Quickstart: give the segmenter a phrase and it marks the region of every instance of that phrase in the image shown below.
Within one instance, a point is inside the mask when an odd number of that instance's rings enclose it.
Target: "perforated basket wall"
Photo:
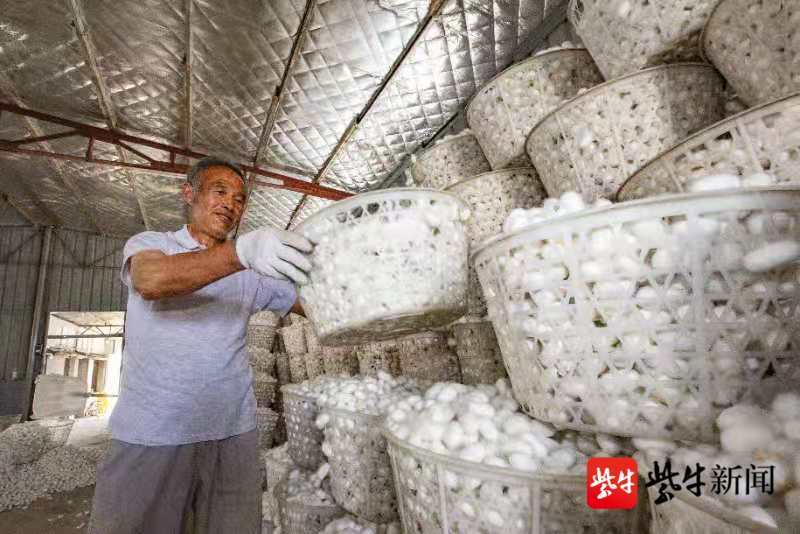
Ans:
[[[271,374],[271,376],[274,372],[276,360],[276,356],[269,349],[257,348],[248,345],[247,349],[249,361],[254,371]]]
[[[259,449],[268,449],[273,446],[275,430],[280,415],[271,409],[260,407],[256,409],[256,423],[259,440]]]
[[[74,419],[62,418],[46,418],[35,421],[40,425],[46,428],[50,434],[50,439],[45,450],[50,450],[65,445],[70,434],[75,421]]]
[[[288,354],[284,353],[276,353],[275,356],[276,359],[275,366],[277,378],[280,385],[292,383],[290,364]]]
[[[525,142],[529,133],[538,122],[559,106],[576,95],[580,89],[587,89],[605,81],[589,53],[584,49],[563,49],[546,53],[527,59],[508,68],[483,87],[473,98],[467,108],[467,120],[493,169],[530,166],[530,161],[525,150]]]
[[[305,334],[304,334],[307,348],[308,352],[313,353],[321,353],[321,346],[318,340],[316,333],[312,324],[308,323],[304,325]]]
[[[540,206],[547,196],[535,170],[529,167],[502,170],[481,174],[456,183],[446,190],[456,195],[467,203],[471,210],[471,215],[467,223],[468,234],[471,248],[487,238],[502,233],[503,223],[512,210],[518,208],[530,208]],[[481,287],[474,269],[470,263],[468,286],[468,316],[482,319],[486,314],[486,306]]]
[[[399,357],[399,349],[395,341],[388,340],[386,341],[372,342],[360,345],[356,348],[355,353],[358,359],[359,373],[364,376],[375,376],[380,372],[390,373],[393,376],[399,376],[401,373]]]
[[[485,384],[493,384],[499,379],[508,377],[503,361],[501,351],[490,321],[479,322],[459,323],[453,325],[452,329],[456,344],[456,350],[459,361],[463,383],[468,385]]]
[[[759,0],[723,0],[717,5],[708,22],[703,36],[704,56],[714,64],[733,87],[741,99],[752,106],[774,100],[800,91],[800,48],[797,31],[800,26],[800,3],[796,0],[769,1]]]
[[[288,358],[289,360],[291,383],[298,383],[302,382],[308,378],[305,354],[289,354]]]
[[[287,492],[288,481],[284,480],[278,489],[278,503],[281,520],[281,534],[316,534],[322,531],[327,524],[345,514],[344,510],[334,503],[324,504],[308,502],[304,498],[289,496]]]
[[[671,193],[686,192],[691,179],[722,173],[744,176],[765,172],[775,177],[777,182],[783,184],[800,182],[800,96],[793,96],[745,112],[721,122],[698,133],[649,163],[630,178],[620,190],[619,199],[624,201]]]
[[[426,332],[397,339],[398,349],[398,355],[401,374],[421,381],[438,382],[460,382],[461,378],[457,357],[450,349],[447,342],[447,335],[443,332]]]
[[[359,373],[358,359],[355,353],[355,347],[350,346],[334,347],[322,346],[323,363],[325,374],[330,376],[341,375],[353,376]]]
[[[358,195],[336,203],[304,220],[297,229],[316,244],[312,257],[313,266],[309,283],[298,288],[304,309],[315,325],[322,345],[344,345],[389,338],[427,328],[443,326],[463,315],[466,307],[467,269],[466,205],[454,195],[435,191],[416,189],[392,189]]]
[[[308,379],[313,379],[323,375],[325,373],[323,361],[323,354],[319,351],[315,353],[308,352],[305,356],[306,368]]]
[[[613,199],[624,182],[644,164],[695,132],[722,119],[724,111],[723,80],[709,64],[679,64],[648,69],[598,86],[566,103],[541,121],[532,131],[527,141],[526,149],[549,195],[556,197],[567,191],[579,191],[588,203],[600,198]]]
[[[275,338],[276,328],[274,325],[258,325],[252,323],[248,325],[246,335],[246,345],[249,347],[258,348],[264,350],[271,350]]]
[[[315,424],[318,411],[315,399],[298,393],[290,386],[282,388],[284,404],[284,415],[286,422],[288,449],[289,454],[296,464],[305,469],[316,469],[326,460],[321,449],[323,438],[323,433]]]
[[[269,407],[274,403],[278,384],[276,379],[269,374],[256,371],[253,371],[253,389],[257,404],[260,407]]]
[[[747,399],[766,384],[787,385],[798,380],[798,343],[794,326],[800,315],[797,263],[757,273],[763,263],[800,246],[800,190],[777,188],[709,194],[680,195],[644,200],[562,217],[489,243],[473,257],[488,300],[489,310],[516,398],[531,416],[565,427],[595,432],[704,441],[714,440],[714,420],[722,409]],[[769,247],[782,242],[783,247],[773,253]]]
[[[325,429],[325,448],[330,466],[331,491],[336,502],[346,510],[368,521],[376,523],[389,523],[397,518],[397,512],[391,464],[386,449],[386,440],[381,432],[383,417],[323,407],[323,412],[330,415],[330,420]]]
[[[413,157],[413,162],[410,168],[417,184],[421,186],[436,189],[443,189],[467,177],[486,172],[492,169],[472,131],[466,129],[458,134],[440,140],[417,156]]]
[[[511,469],[495,468],[425,451],[388,436],[388,449],[393,468],[401,520],[406,534],[451,533],[500,533],[523,534],[558,533],[626,534],[647,532],[646,507],[641,505],[631,511],[605,511],[589,509],[586,503],[586,478],[581,475],[537,475],[522,473]],[[643,493],[640,503],[646,498]]]
[[[759,523],[707,499],[700,499],[682,492],[677,494],[675,498],[667,502],[656,505],[654,500],[658,497],[657,485],[648,489],[648,493],[650,508],[653,512],[653,531],[662,534],[684,534],[689,532],[723,534],[768,534],[773,533],[777,534],[779,530]]]
[[[294,324],[278,329],[278,331],[283,341],[286,352],[291,355],[300,354],[305,354],[307,349],[304,324]]]
[[[583,42],[607,79],[611,80],[650,66],[700,59],[700,35],[716,0],[571,0],[568,11],[569,19]]]

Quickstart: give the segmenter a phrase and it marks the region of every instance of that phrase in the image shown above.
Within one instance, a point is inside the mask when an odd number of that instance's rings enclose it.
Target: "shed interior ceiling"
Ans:
[[[103,326],[118,327],[123,327],[125,320],[125,312],[120,311],[116,312],[76,312],[62,311],[60,312],[52,312],[52,315],[80,327],[99,327]]]
[[[565,12],[565,0],[335,0],[55,0],[0,0],[0,101],[262,167],[285,169],[308,181],[354,193],[382,187],[409,156],[444,129],[477,89],[519,57],[519,49],[536,36],[549,12]],[[93,164],[19,155],[0,150],[0,192],[29,222],[126,237],[143,230],[171,230],[183,223],[185,214],[178,196],[180,177]],[[262,185],[253,189],[242,224],[243,230],[266,224],[280,228],[293,227],[331,201]],[[0,139],[11,140],[53,134],[66,129],[8,113],[0,113]],[[82,156],[86,143],[76,138],[62,138],[30,144],[34,148]],[[117,147],[98,142],[94,150],[108,160],[145,163],[144,159]],[[563,28],[548,45],[575,36]]]

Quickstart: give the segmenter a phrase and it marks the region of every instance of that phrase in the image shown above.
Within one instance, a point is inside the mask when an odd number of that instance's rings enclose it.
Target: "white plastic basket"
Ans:
[[[305,354],[307,350],[304,325],[299,323],[280,328],[278,331],[283,341],[286,352],[291,355],[301,354]]]
[[[305,355],[306,368],[308,379],[314,379],[325,374],[325,373],[322,351],[313,352],[315,353],[310,352]]]
[[[279,511],[281,520],[281,534],[317,534],[323,530],[327,524],[336,519],[345,515],[344,511],[334,503],[324,504],[304,501],[301,497],[292,497],[288,495],[288,480],[284,478],[277,490]]]
[[[275,401],[278,384],[276,379],[269,374],[256,371],[254,371],[252,384],[255,398],[258,406],[266,408],[272,405]]]
[[[640,505],[632,511],[605,511],[589,509],[586,503],[586,478],[580,475],[558,475],[532,474],[470,462],[420,449],[387,434],[388,448],[393,468],[399,510],[405,534],[457,533],[520,534],[561,533],[630,534],[647,532],[646,506]]]
[[[259,440],[259,449],[268,449],[272,447],[274,440],[277,423],[280,415],[271,409],[260,407],[256,409],[256,423]]]
[[[472,213],[466,225],[471,248],[487,238],[501,233],[504,221],[513,209],[539,207],[547,196],[535,170],[529,167],[489,172],[472,177],[448,187],[446,191],[455,194],[469,205]],[[468,313],[470,317],[484,318],[486,312],[486,306],[482,291],[475,272],[470,264],[468,292]]]
[[[321,353],[321,346],[319,342],[315,331],[313,326],[310,322],[304,325],[304,334],[306,342],[307,349],[309,353]]]
[[[667,502],[656,505],[654,500],[658,497],[657,485],[648,489],[649,502],[652,513],[652,531],[661,534],[683,534],[687,533],[710,534],[777,534],[780,530],[766,526],[723,506],[709,498],[698,498],[692,495],[687,495],[685,491],[675,494],[675,498]]]
[[[299,466],[305,469],[316,469],[326,460],[322,452],[323,431],[316,427],[315,421],[318,414],[317,402],[314,398],[300,394],[293,386],[284,386],[281,390],[283,394],[284,408],[284,415],[286,422],[288,449],[289,454],[294,462]]]
[[[312,215],[297,228],[316,245],[311,257],[313,265],[310,275],[310,283],[300,286],[299,292],[303,307],[314,324],[322,345],[342,345],[389,338],[427,328],[443,326],[463,315],[466,307],[467,269],[467,241],[465,220],[470,212],[463,202],[451,194],[421,189],[391,189],[358,195],[336,203]]]
[[[308,379],[305,354],[289,354],[288,358],[290,371],[291,383],[298,384]]]
[[[783,97],[800,91],[800,49],[797,38],[797,29],[800,24],[800,4],[795,0],[767,1],[760,0],[724,0],[718,3],[708,22],[703,35],[703,53],[719,70],[736,91],[740,99],[753,106]]]
[[[46,450],[50,450],[65,445],[67,441],[76,420],[67,418],[51,417],[53,418],[36,419],[36,423],[46,428],[50,434],[50,439]]]
[[[355,354],[355,347],[350,346],[334,347],[322,346],[323,364],[326,375],[330,376],[345,375],[350,376],[358,374],[359,370],[358,359]]]
[[[700,49],[700,35],[716,0],[571,0],[567,16],[607,80],[614,79],[647,67],[668,63],[699,60],[701,56]]]
[[[454,335],[463,383],[468,385],[487,384],[494,384],[497,380],[508,376],[504,365],[501,351],[496,338],[492,324],[488,321],[457,323],[451,326]]]
[[[489,306],[489,310],[516,398],[531,416],[564,427],[611,434],[705,441],[714,440],[714,421],[722,409],[751,397],[766,381],[789,384],[797,378],[799,348],[790,335],[800,314],[795,304],[800,296],[799,270],[795,263],[769,269],[769,262],[800,246],[800,189],[778,187],[647,199],[557,218],[486,243],[473,257]]]
[[[455,135],[449,136],[435,142],[433,146],[427,149],[417,156],[412,157],[413,162],[410,168],[412,175],[421,187],[436,189],[443,189],[467,177],[488,171],[492,168],[486,158],[473,132],[469,130],[465,130]]]
[[[325,429],[325,449],[330,466],[331,491],[336,502],[346,510],[368,521],[376,523],[387,523],[397,519],[397,511],[391,464],[386,449],[386,440],[382,434],[383,417],[326,407],[321,407],[322,411],[330,416],[330,420]]]
[[[687,63],[652,68],[597,86],[568,102],[543,119],[532,131],[527,141],[526,149],[549,195],[555,198],[568,191],[579,191],[587,203],[602,198],[613,199],[624,182],[644,164],[693,133],[722,119],[724,112],[723,80],[711,65]]]
[[[480,89],[466,107],[467,120],[493,169],[531,166],[525,150],[525,141],[532,128],[545,116],[569,99],[573,98],[582,89],[586,89],[603,82],[603,77],[588,52],[582,48],[572,48],[544,53],[515,64],[502,72]],[[463,175],[464,179],[477,173]]]
[[[275,353],[275,366],[278,383],[281,385],[292,383],[290,363],[288,354],[284,353]]]
[[[276,330],[275,325],[266,325],[252,324],[252,323],[248,325],[246,333],[246,346],[257,348],[264,350],[271,350],[274,341]]]
[[[399,355],[399,349],[395,341],[388,340],[363,344],[357,347],[355,351],[358,360],[359,374],[363,376],[376,376],[380,372],[384,372],[394,376],[399,376],[401,373]]]
[[[275,368],[276,358],[275,354],[268,349],[260,348],[256,348],[252,346],[248,346],[247,349],[249,361],[254,371],[270,374],[273,374]]]
[[[322,345],[319,344],[319,339],[317,339],[317,334],[314,330],[314,325],[310,323],[306,323],[303,327],[305,329],[306,345],[308,352],[322,352]]]
[[[426,332],[397,339],[399,351],[398,355],[401,375],[413,378],[420,381],[437,382],[461,382],[461,376],[456,355],[451,350],[447,342],[447,335],[443,332]]]
[[[800,95],[795,95],[744,112],[714,125],[694,135],[647,164],[630,178],[623,186],[618,195],[620,200],[624,201],[672,193],[686,192],[692,179],[723,173],[746,177],[756,173],[770,173],[780,185],[800,181]]]

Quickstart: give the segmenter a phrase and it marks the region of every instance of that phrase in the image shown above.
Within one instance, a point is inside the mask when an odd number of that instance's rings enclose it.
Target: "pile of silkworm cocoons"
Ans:
[[[624,439],[601,434],[595,435],[580,434],[576,432],[558,432],[551,425],[537,421],[522,413],[506,380],[499,380],[493,385],[482,385],[473,387],[455,383],[436,383],[422,395],[411,396],[394,405],[387,417],[387,428],[395,437],[417,447],[470,462],[534,473],[538,472],[583,474],[587,458],[599,454],[618,455],[628,446]]]
[[[608,222],[577,233],[569,244],[559,239],[533,241],[498,259],[503,283],[509,292],[525,297],[503,301],[510,326],[521,330],[523,341],[516,350],[533,355],[545,369],[536,383],[537,391],[557,390],[548,420],[555,423],[567,422],[567,411],[558,407],[590,397],[599,388],[617,396],[618,404],[585,403],[583,407],[603,430],[639,433],[681,427],[686,437],[713,423],[714,412],[706,422],[700,412],[711,403],[721,410],[739,401],[750,385],[745,377],[761,365],[758,355],[788,350],[791,337],[786,318],[796,316],[790,305],[798,290],[798,270],[780,272],[800,260],[800,243],[796,239],[797,218],[795,212],[764,209],[711,213],[690,220],[683,216],[647,219],[615,225],[612,208],[608,208]],[[705,307],[705,322],[726,327],[725,336],[712,342],[707,357],[715,372],[710,386],[697,391],[688,376],[700,321],[692,307],[692,290],[699,282],[705,286],[704,292],[716,305]],[[513,211],[504,223],[505,234],[557,223],[557,218],[610,204],[604,200],[588,206],[577,192],[567,192],[557,199],[547,199],[541,208]],[[596,306],[595,327],[576,335],[573,324],[583,303],[564,303],[563,294],[582,283],[602,306]],[[773,183],[767,174],[743,178],[727,175],[707,176],[690,182],[693,192],[712,191]],[[699,273],[690,264],[702,260],[708,269]],[[745,349],[736,336],[751,336]],[[729,324],[743,325],[737,332],[730,332]],[[572,275],[577,261],[581,279]],[[777,302],[778,306],[762,306],[765,300]],[[733,290],[731,279],[742,287]],[[614,336],[613,331],[632,333]]]
[[[327,380],[321,383],[318,389],[317,398],[318,406],[356,412],[363,414],[380,416],[389,408],[405,397],[420,391],[415,380],[404,377],[394,377],[384,372],[380,372],[374,377],[343,377],[333,380]],[[327,422],[327,416],[323,414],[318,417],[317,425],[322,428]]]
[[[716,422],[719,433],[719,446],[705,444],[634,438],[633,443],[638,450],[635,457],[640,465],[652,469],[655,461],[659,461],[661,467],[666,458],[670,458],[674,470],[683,473],[685,466],[695,470],[697,464],[706,468],[703,478],[707,485],[701,498],[717,498],[719,502],[754,520],[772,527],[800,521],[800,396],[796,393],[781,393],[776,396],[767,409],[751,404],[737,404],[721,412]],[[740,466],[741,483],[738,493],[732,488],[716,497],[712,497],[710,476],[717,465],[723,468]],[[744,469],[752,466],[773,468],[772,495],[754,487],[745,492]]]

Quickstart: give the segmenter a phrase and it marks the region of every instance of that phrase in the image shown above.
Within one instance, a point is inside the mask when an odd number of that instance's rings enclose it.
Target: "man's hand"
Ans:
[[[236,241],[236,252],[239,260],[243,267],[254,270],[262,275],[282,279],[288,279],[298,284],[308,283],[308,278],[306,274],[311,268],[311,262],[303,255],[312,252],[313,246],[306,238],[299,234],[287,231],[267,228],[261,228],[238,237]]]

